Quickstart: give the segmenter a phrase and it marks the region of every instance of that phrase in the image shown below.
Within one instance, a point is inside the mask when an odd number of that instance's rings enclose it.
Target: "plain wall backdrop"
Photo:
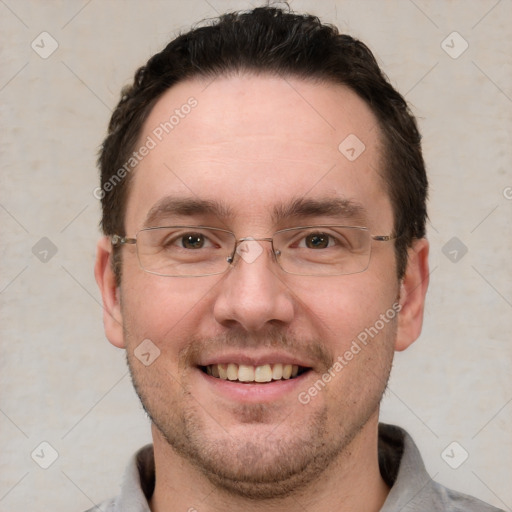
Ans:
[[[0,401],[0,512],[82,511],[117,493],[126,462],[136,449],[150,440],[149,423],[132,388],[123,353],[108,343],[103,334],[101,300],[92,273],[98,235],[99,203],[92,193],[97,186],[96,154],[122,86],[130,81],[136,68],[181,30],[227,10],[251,8],[247,0],[133,1],[72,1],[0,0],[1,47],[0,52],[0,163],[1,167],[0,210],[1,269],[0,274],[1,390]],[[368,44],[393,83],[408,100],[419,120],[431,185],[430,204],[431,279],[423,335],[409,350],[398,354],[382,410],[382,420],[408,428],[422,451],[429,473],[445,485],[476,496],[506,510],[512,510],[512,341],[512,237],[509,229],[512,223],[512,1],[354,0],[291,1],[293,9],[314,13]]]

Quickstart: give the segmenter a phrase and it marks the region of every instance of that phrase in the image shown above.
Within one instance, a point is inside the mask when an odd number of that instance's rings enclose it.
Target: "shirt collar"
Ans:
[[[419,451],[414,442],[407,432],[399,427],[391,425],[379,424],[379,462],[381,474],[388,485],[392,486],[385,502],[380,512],[385,512],[413,510],[418,510],[415,505],[423,502],[426,498],[430,499],[432,492],[431,486],[434,482],[427,473]],[[421,510],[428,510],[428,508],[421,508]]]

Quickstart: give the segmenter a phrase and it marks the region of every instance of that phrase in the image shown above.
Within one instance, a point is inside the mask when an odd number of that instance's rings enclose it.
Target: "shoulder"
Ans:
[[[496,508],[468,495],[447,488],[431,479],[426,470],[420,454],[414,442],[407,432],[399,427],[391,425],[379,424],[379,463],[382,477],[391,489],[381,512],[430,512],[434,511],[457,512],[504,512]]]
[[[439,510],[453,512],[504,512],[503,510],[492,506],[478,499],[460,492],[449,489],[436,482],[432,482],[432,486],[433,488],[430,497],[433,505],[436,507],[435,510]]]
[[[117,497],[101,502],[85,512],[150,512],[149,501],[154,489],[155,479],[155,473],[153,449],[152,445],[147,445],[139,450],[132,456],[126,469],[124,475],[120,493]]]

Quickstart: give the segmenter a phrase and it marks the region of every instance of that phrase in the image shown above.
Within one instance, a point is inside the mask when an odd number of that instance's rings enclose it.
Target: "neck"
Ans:
[[[150,504],[152,512],[196,511],[205,512],[214,512],[239,509],[249,512],[257,511],[262,512],[270,511],[291,512],[301,508],[321,512],[364,510],[368,512],[379,512],[390,490],[381,477],[378,462],[378,417],[376,414],[362,429],[335,461],[308,486],[297,490],[294,494],[278,500],[256,501],[228,493],[215,487],[199,469],[176,453],[153,425],[153,434],[156,475],[155,490]]]

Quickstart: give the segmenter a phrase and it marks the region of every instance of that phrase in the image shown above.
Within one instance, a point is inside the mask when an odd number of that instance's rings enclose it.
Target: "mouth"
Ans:
[[[250,384],[258,383],[263,384],[277,381],[292,380],[311,370],[311,368],[296,365],[279,363],[258,365],[259,366],[231,363],[225,364],[212,364],[205,366],[200,366],[199,369],[204,373],[214,378],[222,380]]]

